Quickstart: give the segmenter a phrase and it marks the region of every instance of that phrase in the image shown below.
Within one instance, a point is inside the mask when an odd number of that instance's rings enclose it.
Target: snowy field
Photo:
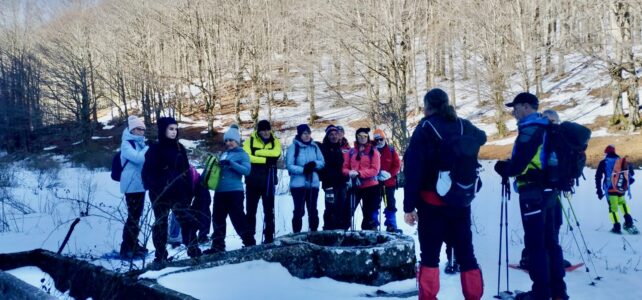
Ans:
[[[28,204],[35,212],[27,215],[6,214],[11,231],[0,233],[0,252],[5,253],[41,248],[56,251],[71,223],[84,209],[75,199],[89,199],[92,204],[86,217],[78,224],[64,252],[116,271],[126,271],[130,268],[140,268],[142,261],[133,266],[116,260],[100,259],[102,255],[118,249],[126,210],[118,190],[118,184],[110,180],[108,172],[90,172],[84,169],[63,167],[55,178],[15,167],[15,179],[20,186],[9,191],[17,198]],[[176,268],[142,275],[156,279],[164,286],[202,299],[359,299],[379,289],[387,291],[409,291],[417,287],[414,279],[396,282],[379,287],[339,282],[328,278],[300,279],[292,276],[280,264],[261,261],[254,261],[191,272],[181,272]],[[608,217],[606,203],[596,198],[593,183],[594,170],[585,169],[587,180],[582,182],[572,202],[587,244],[593,254],[587,263],[591,270],[590,274],[580,269],[567,274],[568,293],[574,299],[642,299],[642,290],[636,288],[642,281],[642,236],[610,234],[611,223]],[[484,185],[473,205],[473,235],[476,255],[484,275],[485,287],[484,299],[491,299],[497,288],[497,266],[499,238],[500,196],[500,179],[492,170],[493,162],[483,162],[485,170],[482,175]],[[517,264],[523,245],[523,232],[519,215],[517,196],[513,192],[513,198],[509,203],[509,227],[510,261]],[[290,196],[286,194],[276,197],[277,236],[290,233],[293,204]],[[49,276],[36,268],[28,267],[11,271],[12,274],[38,287],[52,288],[52,292],[62,298],[66,297],[53,289]],[[440,299],[462,299],[459,277],[442,273]],[[580,254],[565,220],[560,238],[565,257],[573,263],[581,262]],[[530,290],[530,280],[527,274],[518,270],[510,270],[510,289]],[[642,186],[636,183],[632,188],[633,200],[629,200],[632,216],[637,219],[642,215]],[[398,221],[405,234],[417,239],[416,230],[403,223],[402,201],[403,191],[397,190]],[[226,241],[228,250],[241,248],[241,242],[229,223]],[[177,259],[187,258],[184,247],[169,250]],[[574,226],[578,243],[585,255],[583,243],[576,226]],[[588,285],[596,274],[604,278],[594,286]],[[324,201],[318,201],[321,215],[324,209]],[[356,224],[360,224],[361,214],[357,209]],[[502,291],[505,287],[505,273],[502,273]],[[257,219],[263,218],[260,205]],[[287,175],[283,172],[282,182],[288,181]],[[153,246],[150,239],[146,246],[151,250]],[[445,252],[442,256],[442,271],[445,261]],[[307,227],[307,221],[304,217],[304,231]],[[260,227],[256,237],[260,242]]]

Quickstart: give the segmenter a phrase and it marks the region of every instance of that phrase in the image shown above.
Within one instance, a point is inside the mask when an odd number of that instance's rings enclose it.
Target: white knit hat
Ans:
[[[146,127],[142,119],[136,116],[129,116],[128,119],[128,128],[130,131],[134,129],[135,128],[146,128]]]

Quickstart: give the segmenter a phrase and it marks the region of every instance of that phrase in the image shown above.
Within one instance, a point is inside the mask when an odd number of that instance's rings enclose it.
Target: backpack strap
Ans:
[[[254,156],[255,156],[255,151],[256,151],[254,147],[254,137],[252,134],[250,137],[250,147],[251,155]]]
[[[295,148],[294,157],[294,165],[296,165],[297,161],[300,151],[300,147],[296,141],[294,143]]]

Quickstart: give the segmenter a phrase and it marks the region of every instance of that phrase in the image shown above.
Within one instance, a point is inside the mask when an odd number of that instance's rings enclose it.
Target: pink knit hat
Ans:
[[[129,116],[128,119],[128,128],[130,131],[134,129],[135,128],[146,128],[146,127],[142,119],[136,116]]]

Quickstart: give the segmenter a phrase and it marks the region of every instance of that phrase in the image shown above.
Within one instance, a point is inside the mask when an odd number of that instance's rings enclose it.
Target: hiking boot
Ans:
[[[620,223],[614,223],[613,228],[612,227],[611,232],[617,234],[621,234],[622,232],[621,233],[621,228]]]
[[[445,273],[448,274],[455,274],[456,272],[452,263],[449,261],[446,266],[444,270]]]
[[[196,246],[188,248],[187,253],[190,258],[196,258],[202,256],[202,252],[198,246]]]
[[[273,236],[267,235],[266,235],[264,240],[263,243],[264,244],[270,244],[274,242],[274,240]]]
[[[207,235],[203,235],[198,237],[198,242],[199,244],[208,243],[210,241],[208,236]]]

